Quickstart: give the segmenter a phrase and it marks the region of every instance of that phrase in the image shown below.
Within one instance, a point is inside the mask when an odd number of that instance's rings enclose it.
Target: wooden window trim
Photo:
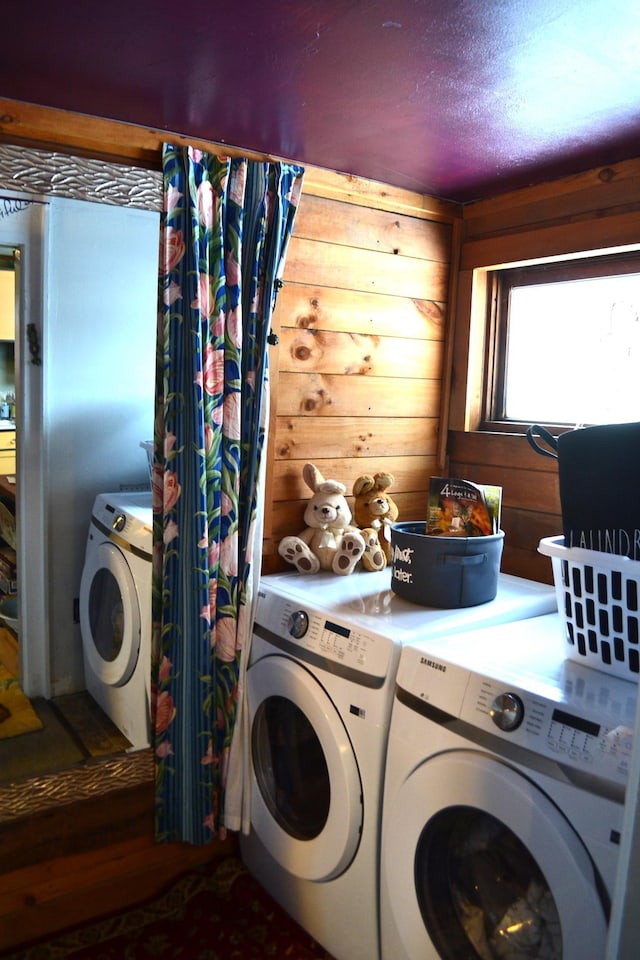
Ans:
[[[482,432],[523,434],[530,424],[520,421],[507,419],[504,415],[505,379],[505,362],[508,328],[508,307],[510,290],[515,286],[547,283],[636,273],[640,274],[640,251],[635,250],[622,253],[516,266],[487,272],[485,315],[486,328],[483,372],[482,377],[482,412],[478,429]],[[565,423],[543,421],[545,426],[555,435],[572,426]]]

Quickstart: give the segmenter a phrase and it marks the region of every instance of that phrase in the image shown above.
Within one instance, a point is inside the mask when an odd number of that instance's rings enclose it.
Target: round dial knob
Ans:
[[[309,624],[309,619],[307,614],[302,610],[297,610],[290,615],[288,623],[288,628],[290,635],[297,639],[302,638],[307,632]]]
[[[524,706],[520,698],[516,695],[512,693],[499,694],[494,700],[490,711],[490,715],[494,723],[502,730],[507,732],[515,730],[521,723],[524,717]]]
[[[122,514],[118,514],[114,520],[112,526],[115,531],[120,532],[124,529],[126,522],[126,517]]]

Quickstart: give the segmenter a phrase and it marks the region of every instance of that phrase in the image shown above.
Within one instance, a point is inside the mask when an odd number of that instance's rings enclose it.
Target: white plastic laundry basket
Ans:
[[[564,536],[540,540],[538,551],[551,558],[559,613],[564,622],[568,658],[619,677],[637,682],[640,672],[640,563],[623,556],[579,548],[565,548]]]
[[[145,450],[147,458],[150,483],[152,486],[153,480],[154,448],[154,440],[148,441],[141,441],[139,446]]]

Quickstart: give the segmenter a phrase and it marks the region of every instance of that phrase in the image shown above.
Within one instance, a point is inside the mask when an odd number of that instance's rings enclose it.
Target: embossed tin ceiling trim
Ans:
[[[0,823],[35,815],[52,807],[84,800],[147,783],[153,782],[154,773],[154,756],[150,749],[73,767],[64,771],[14,781],[5,785],[0,785]]]
[[[162,173],[90,158],[81,158],[55,152],[32,149],[9,144],[0,144],[0,189],[55,196],[156,211],[160,211],[162,207]]]

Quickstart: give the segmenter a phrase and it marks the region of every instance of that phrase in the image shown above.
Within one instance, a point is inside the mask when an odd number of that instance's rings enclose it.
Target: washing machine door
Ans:
[[[251,816],[252,828],[271,855],[288,873],[303,879],[325,881],[336,877],[348,867],[356,853],[361,835],[363,812],[362,787],[356,759],[345,725],[324,688],[304,666],[286,656],[264,656],[247,671],[247,695],[250,715],[252,776]]]
[[[110,540],[95,543],[87,553],[81,581],[80,596],[80,618],[84,655],[90,669],[101,682],[113,686],[120,686],[127,683],[135,668],[140,650],[141,622],[138,598],[132,574],[124,555]]]
[[[461,750],[430,757],[407,778],[385,818],[383,881],[394,927],[410,960],[501,960],[507,956],[525,960],[582,960],[604,957],[607,929],[605,910],[597,889],[593,865],[582,842],[560,811],[538,787],[509,766],[485,754]]]

